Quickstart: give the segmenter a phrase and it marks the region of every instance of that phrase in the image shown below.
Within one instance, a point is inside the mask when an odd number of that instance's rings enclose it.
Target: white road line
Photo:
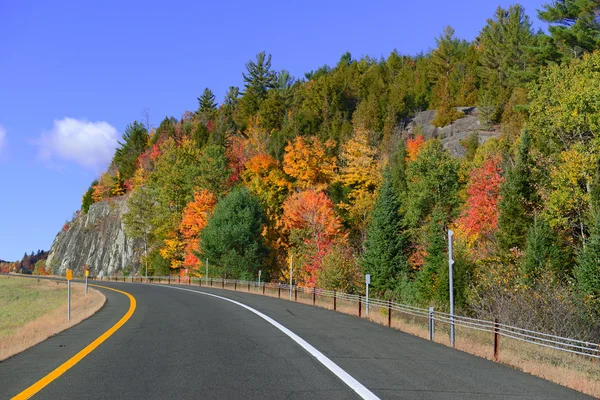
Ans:
[[[244,304],[228,298],[200,291],[170,286],[163,286],[168,288],[182,290],[217,298],[233,303],[250,311],[262,318],[284,333],[308,352],[353,390],[364,399],[374,400],[379,398],[349,374],[323,354],[303,339],[284,326],[263,313]]]

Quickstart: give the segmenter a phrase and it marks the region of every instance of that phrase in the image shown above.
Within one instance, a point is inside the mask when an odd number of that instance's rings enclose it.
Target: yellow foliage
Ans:
[[[295,179],[295,186],[300,189],[305,189],[324,190],[333,178],[337,160],[335,156],[329,156],[326,151],[335,146],[335,142],[330,140],[323,144],[318,138],[314,137],[305,138],[299,135],[293,142],[288,143],[285,149],[285,153],[283,163],[283,168],[286,174]]]

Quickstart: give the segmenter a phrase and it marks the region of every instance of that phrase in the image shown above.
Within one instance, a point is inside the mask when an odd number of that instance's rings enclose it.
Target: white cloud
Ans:
[[[1,125],[0,126],[0,153],[5,148],[7,141],[6,139],[7,133],[6,129]]]
[[[93,122],[69,118],[55,120],[53,129],[48,132],[44,132],[37,143],[40,147],[39,156],[44,160],[51,161],[56,158],[68,161],[72,161],[86,168],[95,169],[104,167],[111,161],[114,151],[118,144],[118,131],[105,121]]]

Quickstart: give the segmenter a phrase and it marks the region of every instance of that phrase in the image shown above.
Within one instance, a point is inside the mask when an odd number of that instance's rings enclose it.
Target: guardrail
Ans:
[[[392,313],[399,313],[424,320],[428,326],[430,340],[434,340],[435,322],[457,327],[461,327],[477,331],[490,333],[494,340],[494,358],[498,359],[499,349],[499,337],[505,337],[547,348],[593,358],[600,359],[600,344],[538,332],[501,323],[497,319],[492,321],[473,318],[436,311],[432,308],[427,309],[380,299],[316,288],[307,288],[295,285],[291,286],[287,284],[250,281],[216,278],[207,278],[180,276],[151,276],[147,278],[140,276],[111,276],[109,277],[93,277],[93,279],[101,281],[135,282],[155,284],[172,284],[205,286],[225,289],[233,286],[233,290],[241,290],[245,288],[248,292],[255,288],[257,293],[265,294],[265,290],[277,291],[279,298],[285,297],[297,301],[299,292],[304,295],[312,296],[312,302],[315,306],[318,299],[331,299],[333,303],[333,309],[337,310],[339,301],[354,303],[357,308],[357,315],[362,318],[363,308],[368,316],[369,308],[377,307],[387,314],[389,327],[392,323]]]

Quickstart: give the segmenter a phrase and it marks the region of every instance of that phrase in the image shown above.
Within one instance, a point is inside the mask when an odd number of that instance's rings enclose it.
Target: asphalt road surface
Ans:
[[[131,293],[138,303],[132,318],[101,345],[33,397],[42,399],[360,399],[356,391],[312,354],[275,326],[253,311],[223,299],[189,291],[198,291],[232,299],[264,314],[301,338],[376,396],[385,399],[585,399],[582,394],[516,370],[352,316],[285,300],[205,287],[181,290],[166,286],[118,283],[99,283]],[[107,298],[106,304],[97,314],[78,325],[20,354],[0,363],[0,399],[11,398],[39,380],[77,353],[121,319],[130,306],[126,295],[100,288]]]

